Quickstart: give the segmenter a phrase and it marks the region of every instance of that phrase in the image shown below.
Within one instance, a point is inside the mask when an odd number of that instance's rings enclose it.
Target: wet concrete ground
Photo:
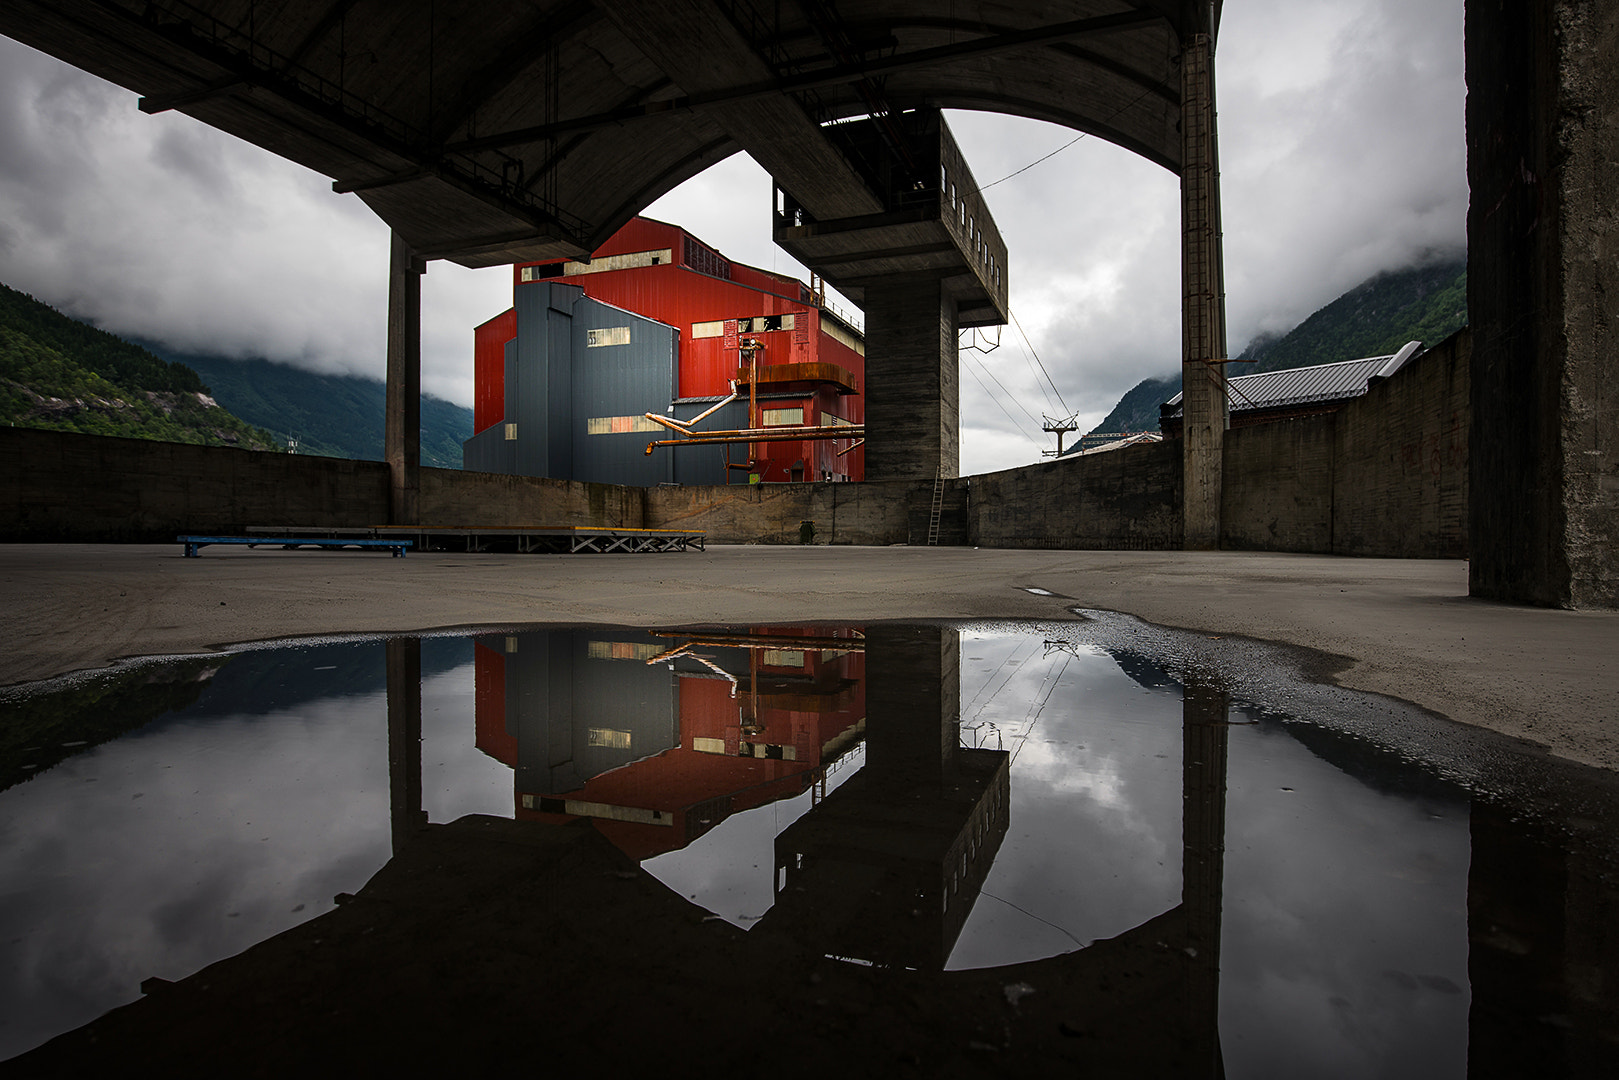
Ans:
[[[953,548],[715,547],[705,552],[639,556],[557,556],[414,554],[402,560],[354,552],[206,549],[200,558],[184,559],[178,545],[0,545],[0,685],[29,681],[130,656],[175,653],[270,637],[553,622],[645,625],[921,618],[1063,618],[1074,606],[1119,611],[1215,637],[1241,635],[1314,650],[1313,673],[1350,687],[1392,695],[1459,721],[1538,742],[1563,758],[1619,769],[1619,613],[1544,610],[1470,600],[1465,563],[1230,552],[1052,552]]]

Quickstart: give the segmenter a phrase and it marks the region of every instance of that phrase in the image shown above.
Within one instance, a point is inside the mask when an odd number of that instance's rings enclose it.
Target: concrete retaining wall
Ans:
[[[1465,329],[1337,413],[1236,429],[1226,435],[1222,510],[1224,547],[1279,551],[1422,557],[1465,557],[1467,543],[1470,338]],[[369,526],[388,519],[388,476],[384,464],[0,427],[0,541],[167,541],[180,532],[238,532],[250,525]],[[925,542],[933,491],[932,480],[639,488],[438,469],[421,470],[421,520],[428,525],[582,525],[705,530],[715,543],[798,543],[800,521],[815,521],[817,543],[872,545]],[[1167,550],[1181,547],[1181,444],[1170,441],[948,481],[940,542],[996,547]]]
[[[1226,434],[1222,523],[1224,548],[1397,557],[1462,558],[1468,555],[1468,474],[1470,335],[1465,328],[1336,413],[1234,429]]]
[[[921,482],[894,481],[861,483],[825,483],[692,486],[650,488],[644,491],[644,528],[702,529],[714,543],[798,543],[801,520],[815,521],[816,543],[875,545],[905,543],[908,537],[907,508],[914,492],[922,488]],[[931,497],[932,484],[925,485]]]
[[[1178,441],[1128,447],[1108,453],[1075,457],[970,478],[972,544],[989,547],[1105,549],[1175,549],[1181,545],[1181,447]]]
[[[586,525],[602,527],[643,528],[643,489],[625,486],[453,470],[425,468],[421,470],[420,515],[423,524],[451,526],[467,523],[482,525]]]
[[[0,427],[0,460],[8,464],[0,474],[0,541],[167,542],[179,533],[239,533],[247,526],[276,525],[366,527],[388,521],[388,473],[384,463],[251,451]],[[425,468],[421,472],[421,515],[428,524],[583,524],[620,527],[641,526],[641,491],[635,488]]]
[[[1464,328],[1336,414],[1333,502],[1333,551],[1341,554],[1410,557],[1466,558],[1469,554],[1469,470],[1471,334]]]

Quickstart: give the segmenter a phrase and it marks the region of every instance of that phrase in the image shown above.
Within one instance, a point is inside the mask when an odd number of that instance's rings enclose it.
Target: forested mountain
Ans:
[[[261,450],[280,449],[270,434],[248,424],[215,403],[201,377],[187,366],[166,360],[137,345],[74,320],[26,294],[0,284],[0,423],[23,427]]]
[[[1123,396],[1111,412],[1092,432],[1131,433],[1159,430],[1160,405],[1179,392],[1181,386],[1179,374],[1160,378],[1144,379]]]
[[[318,374],[259,359],[238,361],[217,357],[174,354],[175,358],[196,369],[211,386],[215,397],[233,412],[271,431],[284,446],[289,439],[297,439],[297,453],[368,460],[383,459],[385,383],[356,376]],[[452,469],[462,467],[462,442],[472,435],[472,410],[426,394],[421,397],[421,464]]]
[[[1230,376],[1295,368],[1397,352],[1407,341],[1418,340],[1431,348],[1467,323],[1465,258],[1374,276],[1328,304],[1285,335],[1255,338],[1227,369]],[[1143,380],[1128,392],[1093,432],[1156,431],[1159,424],[1159,405],[1180,391],[1179,373]]]
[[[1352,289],[1318,311],[1284,336],[1253,340],[1236,359],[1245,362],[1230,369],[1232,375],[1280,370],[1393,353],[1413,339],[1432,347],[1467,323],[1466,274],[1465,258],[1414,269],[1377,275]]]

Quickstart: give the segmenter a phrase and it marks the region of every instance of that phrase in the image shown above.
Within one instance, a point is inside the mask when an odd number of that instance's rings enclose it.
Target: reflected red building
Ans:
[[[683,847],[733,813],[801,794],[824,780],[826,767],[860,743],[865,733],[864,641],[856,631],[773,627],[767,631],[699,635],[622,631],[545,631],[481,637],[475,647],[477,747],[515,769],[517,818],[558,822],[587,817],[625,852],[640,860]]]

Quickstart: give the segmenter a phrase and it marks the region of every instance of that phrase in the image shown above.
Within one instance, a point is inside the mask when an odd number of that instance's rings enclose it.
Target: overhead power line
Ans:
[[[967,370],[979,384],[986,394],[1008,418],[1017,430],[1035,444],[1036,448],[1043,451],[1043,447],[1004,406],[973,369],[969,367]]]
[[[1056,395],[1064,414],[1074,415],[1063,399],[1054,381],[1040,359],[1032,341],[1022,326],[1015,313],[1009,310],[1012,319],[1029,351]]]

